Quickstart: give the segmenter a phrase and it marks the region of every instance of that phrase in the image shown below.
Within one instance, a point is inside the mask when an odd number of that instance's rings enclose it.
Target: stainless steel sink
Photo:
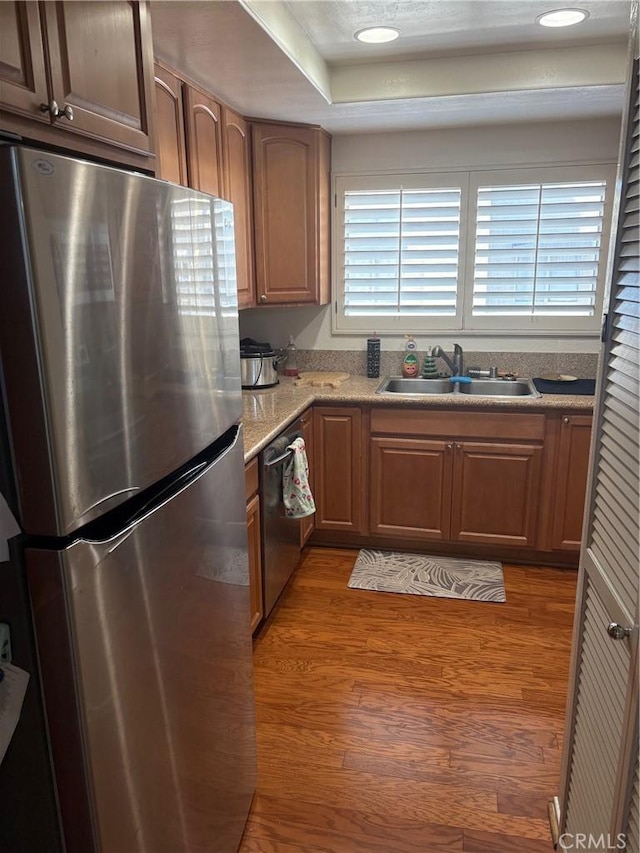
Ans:
[[[411,395],[450,394],[454,392],[454,385],[447,379],[434,379],[408,378],[395,376],[391,376],[383,380],[376,390],[377,394],[385,394],[389,393]]]
[[[451,383],[449,379],[414,379],[395,376],[384,378],[376,390],[377,394],[399,394],[413,396],[422,396],[443,394],[491,397],[521,397],[536,398],[541,396],[530,379],[523,378],[514,380],[496,379],[473,379],[467,383]]]
[[[459,393],[474,396],[507,397],[539,397],[541,396],[530,379],[520,379],[512,380],[498,379],[474,380],[469,383],[459,385]]]

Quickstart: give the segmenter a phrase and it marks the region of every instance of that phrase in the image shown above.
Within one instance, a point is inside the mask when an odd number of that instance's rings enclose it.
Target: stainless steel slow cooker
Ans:
[[[241,383],[243,389],[267,388],[272,387],[278,384],[277,365],[279,363],[280,357],[273,351],[269,353],[252,354],[246,353],[241,353]]]
[[[256,389],[273,387],[278,384],[277,366],[283,359],[283,355],[278,353],[267,343],[260,343],[250,338],[245,338],[240,341],[241,375],[242,389]]]

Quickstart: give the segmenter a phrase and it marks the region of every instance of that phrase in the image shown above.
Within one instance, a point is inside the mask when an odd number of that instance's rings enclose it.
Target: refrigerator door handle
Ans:
[[[143,520],[154,513],[188,488],[195,482],[209,469],[217,464],[233,451],[241,440],[242,430],[240,426],[236,426],[234,438],[218,453],[213,457],[206,458],[197,463],[157,492],[132,515],[124,525],[110,535],[93,537],[90,530],[85,530],[85,534],[79,537],[79,541],[95,544],[103,544],[112,543],[109,553],[120,545]]]

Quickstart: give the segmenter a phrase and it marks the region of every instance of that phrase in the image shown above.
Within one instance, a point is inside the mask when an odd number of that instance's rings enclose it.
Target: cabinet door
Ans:
[[[318,130],[311,128],[293,127],[256,123],[253,127],[253,174],[257,297],[260,304],[311,302],[316,300],[317,287],[318,179]]]
[[[556,472],[556,495],[554,504],[553,533],[552,545],[553,549],[579,550],[581,545],[583,517],[589,462],[592,417],[583,415],[563,415],[561,423],[560,438]]]
[[[74,2],[62,2],[44,2],[51,73],[52,95],[60,107],[68,105],[73,109],[73,121],[63,118],[55,120],[56,127],[83,134],[142,152],[152,151],[151,113],[153,78],[153,58],[148,3],[125,0],[78,0]]]
[[[221,107],[219,103],[198,89],[185,84],[183,90],[186,121],[189,183],[191,187],[218,197],[224,196],[223,183],[221,116]]]
[[[302,427],[302,435],[305,441],[306,454],[309,467],[309,474],[308,476],[312,494],[314,494],[314,467],[313,463],[314,445],[314,434],[313,415],[312,410],[308,409],[299,420]],[[301,547],[303,547],[314,529],[315,525],[315,514],[301,519],[300,529],[301,539]]]
[[[156,177],[187,186],[187,172],[182,91],[183,84],[175,75],[156,64],[155,71],[155,117],[156,139]]]
[[[49,114],[40,110],[40,105],[48,102],[48,96],[44,60],[43,34],[41,29],[38,2],[15,2],[11,0],[0,1],[0,109],[26,114],[34,120],[49,122]]]
[[[225,197],[234,204],[234,218],[236,249],[236,269],[239,307],[244,308],[255,305],[255,293],[253,251],[253,221],[250,186],[251,166],[249,126],[243,118],[231,110],[224,108],[223,115],[225,163]]]
[[[316,529],[361,532],[363,519],[362,466],[361,450],[362,446],[362,416],[359,408],[343,407],[319,407],[314,410],[314,466],[316,515],[315,520]]]
[[[247,504],[247,525],[250,593],[251,632],[255,631],[262,620],[264,614],[262,580],[262,564],[260,518],[260,504],[259,497],[257,493]]]
[[[454,452],[451,538],[457,541],[527,547],[535,547],[537,520],[537,501],[540,483],[542,448],[534,445],[513,445],[497,443],[465,443],[454,443]]]
[[[452,444],[444,441],[419,440],[373,437],[370,443],[371,463],[371,481],[369,493],[370,519],[370,529],[372,534],[439,540],[448,540],[450,535],[451,488],[452,480]]]

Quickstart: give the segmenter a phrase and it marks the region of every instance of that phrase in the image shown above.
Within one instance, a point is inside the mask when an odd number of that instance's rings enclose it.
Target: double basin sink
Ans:
[[[384,379],[375,392],[379,394],[398,394],[416,396],[421,396],[442,394],[465,395],[473,397],[506,397],[537,398],[541,396],[530,379],[521,378],[517,379],[472,379],[468,382],[453,383],[448,379],[432,379],[410,378],[392,376]]]

